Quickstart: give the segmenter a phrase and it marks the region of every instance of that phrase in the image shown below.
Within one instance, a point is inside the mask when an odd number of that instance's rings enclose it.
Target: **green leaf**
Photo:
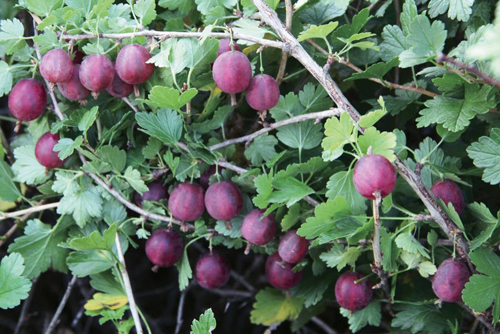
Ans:
[[[265,135],[257,137],[249,146],[244,153],[246,158],[250,160],[253,165],[260,165],[264,161],[268,161],[276,155],[275,147],[278,143],[278,140],[272,135],[265,134]]]
[[[359,214],[366,211],[366,199],[360,195],[358,191],[355,188],[353,182],[353,170],[351,169],[348,171],[343,171],[333,174],[330,178],[326,186],[327,190],[326,197],[330,199],[334,199],[340,196],[345,198],[351,207],[354,214]]]
[[[328,267],[332,268],[336,267],[339,272],[348,265],[351,267],[355,267],[355,263],[356,261],[362,253],[361,249],[357,247],[347,247],[340,245],[333,245],[328,252],[325,252],[320,255],[320,259],[326,263]]]
[[[280,290],[269,288],[259,291],[255,297],[256,301],[253,306],[250,319],[252,323],[267,326],[285,321],[286,320],[293,320],[298,317],[303,307],[303,298],[297,297],[286,297]]]
[[[4,20],[0,21],[0,45],[4,45],[6,53],[10,55],[24,47],[25,43],[24,36],[24,27],[21,21],[14,17],[13,20]]]
[[[390,272],[396,271],[398,267],[397,264],[397,260],[401,251],[397,246],[393,239],[393,234],[389,232],[383,227],[380,229],[381,241],[381,249],[383,254],[382,261],[382,265],[385,271]]]
[[[148,96],[148,100],[143,101],[151,106],[156,107],[179,110],[183,106],[197,95],[198,91],[197,89],[191,88],[185,91],[180,94],[178,90],[174,88],[169,88],[161,86],[154,86],[151,90]]]
[[[382,109],[378,109],[368,113],[362,116],[361,117],[358,123],[360,127],[370,127],[374,125],[377,122],[384,116],[388,113],[385,107],[385,103],[383,98],[381,95],[378,100],[378,102]]]
[[[397,65],[399,61],[398,58],[394,58],[387,62],[382,62],[374,64],[367,68],[364,72],[356,73],[352,74],[350,78],[344,79],[347,81],[352,80],[367,79],[374,78],[383,80],[383,77],[393,68]],[[361,126],[365,126],[360,124]]]
[[[467,148],[467,152],[470,158],[474,160],[473,162],[476,167],[480,168],[484,168],[482,180],[488,183],[495,185],[500,183],[500,128],[493,128],[490,133],[490,137],[484,136],[480,137],[478,141],[473,143]]]
[[[15,149],[13,153],[16,161],[12,166],[12,169],[15,175],[15,180],[20,182],[24,182],[30,185],[37,185],[42,183],[49,179],[51,175],[46,173],[46,168],[39,163],[36,159],[34,149],[34,145],[27,146],[22,146]]]
[[[432,305],[404,305],[404,307],[399,307],[403,310],[395,314],[397,315],[392,321],[391,325],[394,327],[399,327],[403,330],[409,329],[413,333],[417,333],[422,332],[432,334],[442,334],[447,332],[448,327],[445,316],[441,313],[437,307]]]
[[[11,70],[9,66],[6,62],[2,61],[0,61],[0,97],[4,95],[9,93],[11,91],[13,82],[13,76]]]
[[[23,256],[26,264],[26,268],[23,275],[30,279],[37,277],[48,269],[51,265],[59,271],[66,272],[65,260],[68,252],[57,245],[66,239],[67,235],[66,231],[71,223],[69,219],[59,218],[63,220],[54,227],[50,225],[42,223],[39,219],[29,220],[24,231],[24,235],[16,238],[13,243],[9,246],[9,253],[17,252]]]
[[[382,60],[387,61],[391,60],[400,55],[405,50],[409,49],[409,46],[403,33],[400,27],[396,25],[386,25],[383,30],[382,34],[383,42],[379,45],[381,53]]]
[[[323,87],[324,86],[318,85],[316,86],[312,83],[307,83],[304,87],[298,94],[300,103],[305,108],[302,113],[308,113],[326,110],[332,107],[332,101]]]
[[[254,179],[254,184],[256,188],[257,192],[257,196],[254,197],[252,201],[253,201],[254,205],[261,209],[267,208],[268,204],[268,199],[272,193],[273,189],[272,180],[272,176],[265,174],[261,174]]]
[[[215,111],[212,119],[204,121],[205,122],[195,123],[191,124],[191,128],[201,134],[204,134],[216,129],[223,127],[225,122],[229,116],[233,111],[233,107],[228,105],[220,107]]]
[[[410,29],[411,24],[418,15],[418,12],[415,0],[406,0],[403,5],[403,9],[400,18],[402,28],[405,35],[408,35],[411,31],[411,27]]]
[[[9,165],[4,161],[0,159],[0,198],[5,201],[12,202],[16,201],[22,196],[18,188],[13,181],[13,173]]]
[[[412,234],[408,233],[401,233],[396,237],[395,242],[398,247],[412,254],[419,254],[426,258],[430,259],[428,252],[425,247],[420,244],[420,242],[415,239]]]
[[[325,38],[337,28],[338,24],[338,22],[330,22],[330,23],[323,25],[318,26],[316,25],[312,25],[306,30],[301,32],[298,37],[297,40],[300,42],[304,41],[308,39],[317,38]]]
[[[94,107],[90,110],[86,111],[82,118],[80,120],[78,124],[78,129],[84,133],[85,138],[87,138],[87,132],[96,120],[98,111],[98,106]]]
[[[96,290],[105,293],[113,295],[125,295],[125,291],[121,285],[117,280],[117,279],[112,273],[112,271],[108,271],[100,273],[91,275],[90,285]]]
[[[30,280],[22,276],[25,270],[24,261],[23,257],[17,253],[13,253],[10,255],[4,256],[0,264],[0,308],[5,309],[13,308],[19,305],[21,301],[25,299],[29,296],[28,292],[30,291],[32,284]]]
[[[429,261],[422,261],[418,266],[418,271],[421,276],[425,278],[427,278],[435,274],[437,270],[436,266],[431,262]]]
[[[150,24],[156,17],[155,4],[155,0],[139,0],[133,5],[134,13],[140,18],[140,22],[142,26],[146,26]]]
[[[186,55],[188,51],[185,44],[177,38],[170,38],[161,44],[161,51],[157,54],[147,61],[147,63],[151,63],[158,67],[162,67],[170,69],[172,75],[176,75],[186,68],[190,60]]]
[[[24,0],[24,3],[28,10],[33,12],[39,16],[45,17],[50,15],[49,14],[54,10],[60,8],[63,4],[63,0],[45,0],[41,1],[37,0]]]
[[[361,149],[364,154],[367,154],[369,147],[372,147],[372,154],[378,154],[383,156],[387,158],[391,162],[396,160],[396,157],[394,153],[394,149],[396,146],[396,137],[393,133],[387,132],[381,132],[372,127],[366,129],[363,135],[359,137],[358,142]]]
[[[479,248],[470,254],[470,258],[476,269],[480,274],[475,274],[472,276],[462,292],[462,298],[465,304],[476,312],[483,312],[494,303],[493,310],[494,323],[498,322],[500,315],[500,258],[490,250],[483,248]]]
[[[429,19],[423,15],[419,15],[411,22],[410,29],[410,33],[407,37],[407,43],[411,46],[409,50],[403,51],[400,55],[400,67],[405,68],[424,63],[430,58],[435,57],[438,53],[442,51],[447,35],[444,24],[440,21],[437,20],[433,22],[431,27]]]
[[[463,129],[469,125],[472,118],[479,114],[485,114],[497,104],[494,101],[493,96],[489,96],[492,88],[488,86],[483,86],[475,85],[466,85],[465,90],[465,98],[459,99],[442,96],[438,96],[431,100],[425,102],[426,109],[420,111],[421,117],[417,118],[418,127],[425,127],[434,123],[441,124],[447,129],[453,132],[457,132]]]
[[[183,129],[183,121],[181,116],[172,110],[166,109],[160,109],[156,114],[149,112],[144,112],[136,113],[136,120],[143,131],[151,136],[155,137],[165,143],[175,145],[180,140]]]
[[[99,157],[105,162],[109,164],[112,167],[114,171],[118,173],[122,172],[125,167],[126,163],[127,156],[125,150],[120,150],[117,146],[105,145],[100,148],[98,152]]]
[[[91,275],[100,273],[108,270],[113,267],[116,263],[109,251],[104,251],[88,250],[86,251],[74,251],[70,253],[67,259],[67,264],[73,275],[80,277],[85,277]]]
[[[79,191],[80,187],[78,180],[81,176],[81,174],[77,174],[65,171],[59,171],[55,173],[56,179],[52,186],[52,190],[65,196],[71,195]]]
[[[84,237],[76,238],[72,239],[69,243],[70,247],[77,251],[96,250],[110,250],[115,243],[115,234],[117,230],[117,226],[118,225],[114,224],[107,229],[106,229],[102,235],[98,230],[94,231],[89,235]]]
[[[195,0],[196,5],[197,3],[197,8],[203,15],[207,15],[211,9],[217,6],[221,6],[227,8],[227,9],[231,9],[236,5],[237,1],[235,0]]]
[[[359,311],[353,312],[343,308],[340,309],[340,312],[344,317],[348,318],[349,328],[353,333],[357,332],[369,324],[369,325],[377,327],[380,326],[381,318],[382,316],[380,303],[377,301],[373,301],[365,308]]]
[[[474,3],[474,0],[431,0],[429,3],[429,14],[431,17],[435,17],[444,13],[448,10],[448,17],[451,19],[456,19],[464,22],[468,21],[472,13],[472,7]]]
[[[350,206],[345,198],[339,196],[333,199],[329,199],[326,203],[322,203],[314,208],[314,217],[307,218],[306,223],[301,225],[297,232],[298,234],[307,238],[308,239],[313,239],[333,229],[337,223],[351,216],[351,211]]]
[[[216,327],[216,320],[213,313],[212,309],[208,309],[201,315],[200,316],[199,321],[195,319],[192,323],[191,326],[191,330],[190,334],[210,334]]]
[[[276,191],[273,191],[268,200],[271,203],[279,203],[286,204],[288,208],[306,196],[314,193],[314,190],[302,182],[298,180],[293,177],[284,177],[280,178],[277,178],[273,180],[272,184]]]
[[[58,157],[63,160],[65,159],[74,153],[74,150],[81,147],[83,143],[83,136],[79,136],[74,140],[70,138],[64,138],[60,139],[53,149],[55,152],[59,152]]]
[[[142,152],[145,158],[148,159],[152,159],[156,157],[160,152],[161,148],[163,144],[162,142],[154,137],[149,137],[148,139],[147,146],[146,146],[142,148]]]
[[[300,150],[307,149],[311,149],[319,145],[323,137],[321,130],[322,127],[321,124],[315,124],[314,120],[307,121],[288,125],[279,128],[278,131],[277,136],[280,141],[291,148],[295,148]]]
[[[432,81],[440,91],[446,92],[456,88],[464,84],[464,82],[462,78],[458,75],[453,73],[452,74],[448,73],[440,77],[436,78],[432,80]]]
[[[87,16],[87,20],[90,20],[96,18],[103,18],[108,16],[108,10],[111,6],[114,1],[115,0],[98,0],[97,4],[94,6],[90,8],[92,8]]]
[[[189,284],[189,281],[192,277],[192,270],[189,261],[186,248],[185,247],[183,254],[182,259],[175,264],[177,268],[178,272],[178,276],[179,288],[181,291],[185,289]]]
[[[468,206],[469,211],[475,219],[485,225],[486,227],[475,239],[470,242],[470,250],[472,251],[476,249],[489,241],[494,232],[499,225],[499,219],[494,217],[491,213],[488,207],[485,204],[476,202],[469,205]]]
[[[57,210],[58,214],[71,214],[76,222],[80,227],[84,227],[86,223],[91,221],[94,218],[101,217],[102,211],[102,200],[99,194],[98,187],[86,184],[77,191],[70,195],[64,196],[61,200]]]
[[[284,96],[280,96],[280,98],[277,105],[269,111],[271,115],[275,120],[275,121],[279,121],[296,116],[302,113],[300,105],[299,98],[292,92]]]
[[[330,283],[334,282],[335,278],[333,275],[327,273],[318,277],[311,273],[306,272],[300,284],[296,287],[291,290],[292,294],[304,298],[304,304],[306,308],[316,305],[321,301],[330,284]]]
[[[326,161],[331,161],[337,159],[343,152],[344,145],[354,141],[352,134],[354,128],[354,124],[348,113],[343,113],[339,118],[333,117],[327,120],[325,124],[325,137],[322,142],[323,154],[323,159]]]
[[[125,171],[124,175],[123,176],[126,181],[131,185],[134,190],[141,194],[149,190],[144,181],[142,180],[140,172],[132,167],[133,166],[129,166]]]

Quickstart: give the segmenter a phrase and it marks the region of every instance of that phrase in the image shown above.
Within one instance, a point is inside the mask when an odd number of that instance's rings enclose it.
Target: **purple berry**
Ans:
[[[168,229],[160,229],[153,232],[146,242],[146,252],[147,256],[152,263],[160,267],[166,267],[174,265],[182,256],[184,249],[184,243],[182,238],[176,230]]]
[[[47,52],[43,57],[40,63],[40,70],[41,74],[44,78],[50,82],[55,83],[65,82],[69,80],[72,76],[73,72],[73,61],[68,53],[60,49],[54,49]]]
[[[227,38],[223,39],[220,39],[219,42],[219,48],[217,52],[217,55],[220,56],[220,54],[230,51],[231,51],[231,47],[230,45],[231,39]],[[240,47],[235,43],[234,42],[234,47],[233,45],[235,51],[241,51]]]
[[[278,289],[288,290],[294,287],[299,284],[302,279],[303,274],[302,271],[295,272],[291,269],[293,269],[293,265],[282,260],[277,252],[269,257],[266,262],[265,273],[266,277],[271,285]]]
[[[69,81],[57,84],[59,90],[63,96],[69,100],[76,101],[80,101],[86,99],[90,92],[81,84],[79,76],[80,70],[81,65],[75,63],[72,75]]]
[[[168,204],[168,208],[174,217],[182,221],[194,221],[200,217],[205,212],[204,195],[204,190],[199,184],[184,182],[175,187],[170,195]]]
[[[212,252],[203,254],[199,259],[196,265],[196,278],[200,286],[201,286],[207,289],[214,289],[219,288],[225,285],[229,279],[231,271],[230,265],[224,256],[218,252],[214,251]]]
[[[210,216],[218,220],[227,221],[233,218],[240,213],[243,205],[243,200],[242,195],[238,187],[233,183],[229,181],[222,181],[210,185],[206,192],[205,201],[205,205]]]
[[[104,90],[112,83],[115,71],[113,64],[105,55],[92,54],[86,57],[81,64],[79,76],[81,82],[84,87],[94,93]],[[95,98],[98,94],[93,94]]]
[[[10,111],[15,118],[21,121],[31,121],[41,116],[45,110],[47,99],[46,91],[42,83],[34,79],[23,79],[15,84],[10,93],[8,100],[8,106]]]
[[[276,230],[276,223],[274,215],[272,213],[263,218],[264,210],[259,209],[255,209],[251,211],[244,217],[241,229],[242,235],[249,243],[257,245],[265,245],[271,241],[274,237]]]
[[[432,287],[435,294],[442,300],[448,302],[457,302],[462,300],[462,291],[469,280],[470,276],[470,273],[467,267],[463,262],[456,260],[450,258],[442,262],[432,280]]]
[[[381,198],[385,197],[391,193],[394,188],[396,181],[396,173],[394,168],[390,161],[381,155],[374,154],[370,154],[362,157],[356,162],[353,173],[353,180],[356,190],[364,197],[370,199],[375,199],[374,193],[380,190]]]
[[[151,55],[147,49],[141,45],[135,44],[130,44],[123,47],[118,54],[116,61],[116,71],[119,77],[125,82],[132,85],[140,84],[145,82],[152,76],[154,69],[154,65],[146,63],[151,57]]]
[[[153,181],[155,182],[152,182],[147,185],[149,189],[148,191],[144,192],[142,196],[138,193],[135,193],[134,198],[136,204],[140,207],[142,207],[142,202],[145,201],[159,201],[165,198],[167,194],[167,191],[161,182],[157,181]]]
[[[297,263],[303,259],[308,253],[309,243],[304,237],[298,235],[295,230],[291,230],[284,235],[280,241],[279,245],[278,252],[281,258],[285,261],[292,264]]]
[[[367,276],[359,272],[346,272],[340,276],[335,285],[335,293],[336,299],[340,306],[352,312],[361,310],[368,306],[372,300],[373,296],[373,292],[371,283],[367,278],[357,283],[354,282]]]
[[[463,193],[459,187],[456,183],[447,179],[442,181],[436,181],[432,186],[431,190],[436,197],[443,200],[445,204],[452,203],[457,213],[460,214],[464,211],[465,207],[465,202]]]
[[[256,110],[261,111],[268,110],[276,106],[279,100],[280,96],[280,92],[279,87],[277,83],[274,78],[266,74],[259,74],[252,79],[246,91],[246,100],[250,107]]]
[[[224,92],[232,94],[243,92],[249,86],[252,76],[252,71],[250,62],[244,54],[238,51],[229,51],[221,54],[215,61],[213,67],[213,78],[217,86]]]
[[[117,98],[121,98],[129,96],[134,90],[134,86],[125,82],[117,75],[116,71],[112,82],[111,85],[106,88],[106,91],[111,95]]]
[[[49,169],[57,168],[62,167],[65,161],[60,159],[57,152],[53,151],[54,147],[58,142],[60,138],[59,134],[52,134],[51,132],[47,132],[39,138],[36,144],[35,149],[35,156],[38,162],[42,165]]]
[[[75,64],[81,64],[85,55],[84,53],[79,50],[78,46],[75,45],[73,48],[73,55],[74,53],[73,62]]]

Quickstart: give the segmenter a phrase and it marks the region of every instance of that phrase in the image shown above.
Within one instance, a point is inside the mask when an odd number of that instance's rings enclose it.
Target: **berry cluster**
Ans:
[[[61,49],[54,49],[49,51],[42,57],[39,68],[42,77],[49,82],[49,89],[53,91],[55,83],[62,95],[69,100],[78,101],[84,105],[90,92],[96,99],[100,91],[105,90],[111,95],[118,98],[122,98],[131,94],[135,89],[138,94],[137,85],[145,82],[153,75],[154,65],[146,63],[152,56],[144,46],[136,44],[131,44],[123,47],[118,54],[115,65],[111,62],[107,56],[97,54],[89,55],[83,59],[84,55],[75,46],[73,61],[67,52]],[[9,110],[15,118],[20,121],[31,121],[41,116],[45,110],[47,99],[47,95],[43,84],[35,79],[24,79],[14,85],[8,99]],[[59,135],[48,132],[41,136],[36,145],[35,154],[39,163],[49,169],[61,167],[64,163],[53,150],[59,139]],[[23,98],[27,96],[31,98]]]
[[[221,39],[219,45],[218,56],[213,65],[213,78],[218,87],[224,92],[231,94],[241,93],[246,90],[246,101],[252,108],[258,111],[265,111],[271,109],[278,103],[280,95],[279,87],[274,78],[266,74],[260,74],[252,77],[252,71],[251,64],[247,56],[243,53],[238,45],[234,44],[231,49],[231,39]]]

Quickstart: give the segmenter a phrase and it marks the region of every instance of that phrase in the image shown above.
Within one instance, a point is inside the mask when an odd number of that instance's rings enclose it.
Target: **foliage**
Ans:
[[[245,214],[258,207],[276,218],[278,232],[270,244],[251,247],[253,253],[243,261],[251,273],[232,273],[237,278],[246,274],[250,284],[231,283],[239,296],[226,304],[248,309],[249,323],[275,328],[291,325],[294,332],[319,318],[340,331],[358,332],[369,326],[414,333],[448,333],[469,331],[476,316],[487,331],[500,324],[500,261],[497,253],[500,242],[500,115],[498,111],[500,79],[500,6],[489,0],[376,1],[372,0],[294,1],[290,33],[275,29],[287,15],[285,1],[267,0],[268,10],[256,16],[261,0],[88,0],[22,0],[0,3],[0,96],[7,96],[17,81],[31,77],[48,85],[40,75],[40,56],[57,47],[72,53],[77,49],[85,54],[103,54],[115,61],[122,46],[133,43],[143,45],[152,54],[147,63],[154,67],[154,75],[126,98],[118,99],[103,91],[78,102],[65,99],[56,86],[48,98],[47,111],[38,119],[20,124],[22,130],[7,143],[3,131],[12,131],[13,124],[2,122],[0,153],[0,213],[32,208],[32,215],[44,203],[58,203],[52,215],[17,217],[20,234],[11,240],[0,265],[0,308],[7,309],[18,306],[29,294],[33,280],[50,269],[86,279],[95,291],[85,302],[85,315],[99,318],[99,324],[112,323],[120,333],[128,333],[136,323],[132,315],[147,301],[130,299],[127,271],[135,270],[133,262],[124,267],[120,257],[130,248],[136,248],[158,228],[178,229],[185,243],[181,258],[176,264],[177,289],[185,295],[198,288],[194,263],[201,249],[214,248],[242,261],[245,244],[242,229]],[[209,184],[229,179],[242,190],[243,210],[228,222],[215,220],[206,213],[193,222],[181,222],[171,215],[167,198],[135,203],[135,196],[146,196],[149,182],[160,181],[170,193],[180,182],[197,182],[207,176],[210,166],[217,166],[217,174],[208,176]],[[211,64],[216,60],[220,37],[233,38],[250,61],[254,75],[265,72],[275,78],[284,64],[283,51],[290,52],[280,87],[279,101],[271,110],[257,113],[248,106],[243,93],[234,99],[215,86]],[[289,229],[310,241],[309,254],[292,269],[303,273],[303,281],[287,292],[268,287],[251,262],[257,263],[277,251],[280,238]],[[359,194],[353,181],[356,162],[366,154],[382,154],[400,173],[393,193],[382,200],[379,218],[372,203]],[[445,302],[440,309],[430,283],[441,262],[454,255],[475,269],[462,294],[465,309]],[[364,309],[353,312],[333,305],[335,283],[341,272],[359,270],[375,285],[373,301]],[[460,216],[451,204],[433,198],[425,189],[445,178],[458,183],[469,205]],[[61,135],[53,153],[66,162],[62,168],[47,169],[37,161],[35,146],[39,137],[49,131]],[[224,315],[214,304],[191,323],[191,334],[210,334]],[[35,17],[35,35],[21,18],[15,11],[27,11]],[[329,314],[341,314],[332,323]]]

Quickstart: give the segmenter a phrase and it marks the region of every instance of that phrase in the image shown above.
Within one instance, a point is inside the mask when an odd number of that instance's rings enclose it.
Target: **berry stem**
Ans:
[[[261,74],[264,74],[263,62],[263,58],[262,53],[263,55],[263,51],[262,49],[259,53],[260,63],[260,70]]]

